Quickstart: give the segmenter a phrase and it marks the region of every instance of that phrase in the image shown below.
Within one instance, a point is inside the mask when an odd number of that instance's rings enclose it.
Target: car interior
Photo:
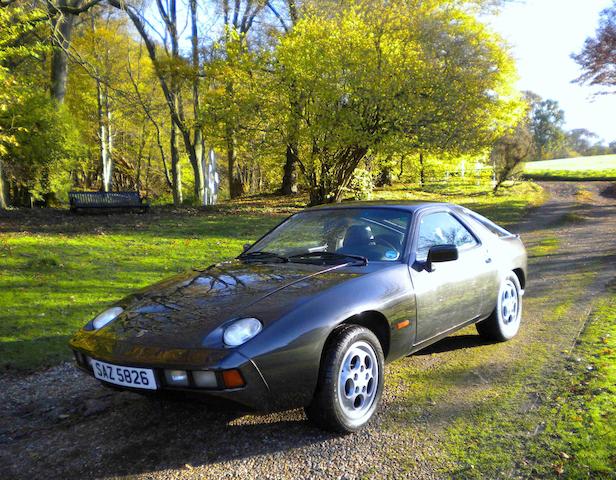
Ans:
[[[376,223],[372,220],[364,219],[365,223],[349,225],[344,235],[341,246],[335,252],[347,254],[358,255],[365,257],[370,261],[395,261],[399,259],[402,251],[402,243],[404,236],[403,232],[398,232],[391,227],[387,227],[377,224],[375,230],[380,230],[384,232],[374,235],[372,226],[367,222]]]

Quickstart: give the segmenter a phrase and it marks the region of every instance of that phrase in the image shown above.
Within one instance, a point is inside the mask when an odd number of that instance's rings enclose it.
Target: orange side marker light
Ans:
[[[405,320],[396,324],[396,329],[400,330],[401,329],[408,327],[410,324],[410,320]]]

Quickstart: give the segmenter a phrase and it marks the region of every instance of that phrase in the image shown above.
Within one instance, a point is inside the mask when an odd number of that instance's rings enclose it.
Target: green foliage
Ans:
[[[81,152],[79,134],[73,126],[70,113],[64,108],[58,108],[46,93],[34,91],[20,91],[19,95],[15,98],[5,111],[13,126],[13,143],[7,146],[3,161],[8,179],[18,188],[26,188],[36,199],[48,192],[65,193],[70,187],[70,172],[75,160]]]
[[[5,7],[0,9],[0,151],[0,162],[2,156],[6,155],[8,146],[16,144],[15,133],[21,127],[13,125],[9,108],[19,102],[23,91],[21,86],[11,74],[10,66],[12,62],[26,58],[38,58],[45,50],[44,46],[38,41],[23,43],[22,39],[30,34],[36,28],[36,22],[44,16],[44,12],[35,9],[27,13],[22,8],[13,8]]]
[[[374,181],[371,173],[365,169],[359,168],[354,171],[348,190],[352,193],[354,200],[369,200],[371,199],[374,186]]]
[[[564,112],[560,107],[557,101],[549,99],[545,100],[531,92],[526,92],[526,97],[529,107],[529,127],[533,136],[536,152],[538,159],[553,158],[554,152],[559,150],[562,151],[565,139],[565,132],[563,128],[564,122]]]
[[[309,183],[313,201],[338,200],[351,178],[354,170],[367,153],[423,151],[430,153],[464,153],[481,151],[522,114],[522,104],[513,88],[514,66],[501,41],[473,16],[451,2],[435,0],[410,9],[404,2],[365,6],[359,4],[325,18],[308,14],[281,41],[276,53],[281,96],[287,106],[299,98],[301,105],[298,121],[300,125],[300,160],[302,170]]]
[[[157,140],[164,151],[169,148],[169,120],[166,116],[166,108],[152,65],[143,46],[132,37],[125,18],[92,16],[85,22],[87,26],[76,32],[72,42],[73,48],[79,54],[82,64],[74,66],[69,79],[66,104],[79,128],[82,142],[89,147],[79,160],[74,179],[81,188],[98,190],[102,187],[101,140],[101,125],[110,130],[113,144],[107,146],[114,165],[113,187],[117,189],[139,190],[146,195],[155,197],[166,192],[165,172]],[[185,66],[173,70],[175,76],[187,74]],[[156,137],[156,126],[160,127],[160,137]]]
[[[494,190],[497,191],[504,181],[517,177],[522,172],[524,163],[530,159],[534,153],[534,146],[533,137],[527,121],[521,121],[515,128],[508,132],[495,143],[491,153],[491,158],[494,170],[495,183]]]
[[[205,75],[209,82],[209,88],[203,92],[202,110],[199,118],[203,122],[206,140],[219,151],[225,152],[230,148],[229,141],[233,145],[237,156],[236,175],[245,192],[253,192],[273,189],[278,185],[284,151],[284,141],[278,130],[280,117],[274,98],[277,94],[267,68],[272,59],[269,50],[248,49],[246,36],[229,28],[224,40],[215,44],[212,49],[212,59],[205,67]]]

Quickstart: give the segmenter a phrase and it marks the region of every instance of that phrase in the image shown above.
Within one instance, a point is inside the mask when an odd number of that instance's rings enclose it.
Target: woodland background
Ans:
[[[515,90],[516,68],[505,42],[481,20],[498,11],[500,2],[489,0],[47,0],[0,0],[0,207],[65,204],[69,190],[137,190],[155,203],[200,205],[213,202],[213,185],[220,180],[220,199],[273,191],[287,195],[305,191],[311,204],[370,196],[371,188],[396,182],[418,185],[468,175],[491,179],[495,191],[520,172],[522,162],[540,159],[616,153],[616,141],[604,146],[588,129],[564,130],[564,114],[556,101]],[[609,85],[613,80],[601,78],[601,59],[596,56],[606,39],[590,39],[576,58],[584,73],[577,81]],[[603,28],[613,28],[615,12],[607,10],[602,18]]]

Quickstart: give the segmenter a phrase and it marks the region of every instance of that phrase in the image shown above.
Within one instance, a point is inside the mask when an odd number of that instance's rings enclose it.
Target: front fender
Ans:
[[[375,311],[383,314],[389,323],[390,340],[388,362],[408,353],[414,340],[416,321],[416,305],[407,265],[397,264],[365,275],[355,276],[351,275],[349,279],[315,295],[297,305],[293,310],[269,325],[252,341],[241,347],[241,353],[255,362],[270,388],[275,406],[283,408],[305,406],[312,400],[317,383],[322,352],[327,339],[335,328],[349,318],[367,311]],[[409,319],[408,327],[397,330],[396,325]],[[276,301],[276,296],[286,294],[283,290],[274,295],[269,301]],[[257,312],[248,310],[245,314],[258,316]]]

